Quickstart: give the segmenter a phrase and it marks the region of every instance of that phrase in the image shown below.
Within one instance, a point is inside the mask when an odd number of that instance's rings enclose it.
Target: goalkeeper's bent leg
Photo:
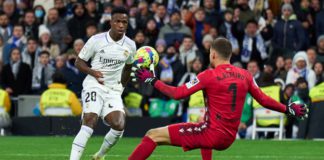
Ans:
[[[93,132],[93,129],[87,126],[83,125],[82,125],[80,130],[76,137],[75,138],[73,142],[70,156],[70,160],[79,160],[81,157],[83,153],[85,147],[88,140],[91,136]]]

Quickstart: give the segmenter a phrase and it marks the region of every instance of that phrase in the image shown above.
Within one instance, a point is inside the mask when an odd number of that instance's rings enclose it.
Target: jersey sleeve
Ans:
[[[86,43],[81,50],[78,56],[79,56],[79,58],[85,61],[88,61],[95,53],[93,47],[94,49],[93,45],[94,47],[95,42],[93,37],[91,37]]]
[[[192,80],[178,87],[176,87],[170,86],[158,80],[155,84],[154,87],[164,94],[174,99],[182,99],[196,92],[205,88],[206,84],[206,80],[207,76],[206,77],[206,72],[202,72],[202,73]]]
[[[136,45],[135,44],[136,43],[132,44],[131,48],[131,52],[129,56],[126,61],[126,64],[132,64],[134,61],[134,57],[136,53]]]
[[[256,101],[264,107],[269,109],[284,113],[286,110],[286,106],[268,96],[264,93],[262,91],[258,86],[255,81],[251,74],[250,77],[248,80],[249,88],[249,92]]]

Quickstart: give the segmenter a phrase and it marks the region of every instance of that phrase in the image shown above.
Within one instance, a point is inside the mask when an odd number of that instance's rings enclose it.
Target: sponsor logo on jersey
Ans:
[[[109,59],[101,57],[99,59],[99,63],[100,61],[103,65],[102,68],[107,67],[114,67],[124,63],[126,62],[123,60],[114,59],[108,58]]]
[[[197,77],[195,78],[189,82],[186,83],[186,87],[189,89],[193,87],[194,86],[199,83],[199,79]]]

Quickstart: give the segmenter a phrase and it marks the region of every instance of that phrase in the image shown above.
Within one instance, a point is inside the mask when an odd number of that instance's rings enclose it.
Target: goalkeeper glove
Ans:
[[[303,120],[304,119],[308,117],[308,112],[309,112],[308,108],[305,104],[301,104],[291,103],[287,106],[286,113],[287,115],[296,117]]]
[[[158,80],[155,76],[154,72],[154,68],[152,72],[152,70],[144,69],[146,68],[133,67],[132,69],[133,71],[131,75],[133,77],[132,81],[137,81],[147,83],[153,86],[154,86],[155,82]]]

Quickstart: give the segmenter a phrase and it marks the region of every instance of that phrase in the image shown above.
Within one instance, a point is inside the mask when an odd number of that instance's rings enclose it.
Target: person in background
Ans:
[[[191,66],[191,65],[193,61],[196,57],[202,57],[201,52],[200,54],[199,50],[193,40],[191,36],[186,36],[188,35],[184,36],[181,44],[179,50],[179,58],[182,64],[186,69],[186,72],[190,72]]]
[[[313,67],[312,69],[314,70],[316,77],[316,79],[315,86],[323,82],[324,80],[324,74],[323,67],[323,63],[319,62],[315,62]]]
[[[40,47],[42,51],[48,51],[50,54],[50,59],[55,59],[55,57],[59,55],[61,50],[60,49],[59,45],[52,40],[52,34],[48,28],[44,25],[40,25],[42,26],[39,26],[39,47]]]
[[[213,42],[213,38],[210,34],[206,34],[203,39],[202,43],[203,45],[203,49],[200,50],[200,52],[202,56],[201,59],[202,57],[203,65],[203,70],[208,68],[209,64],[210,66],[209,55],[209,50],[211,46],[212,40]]]
[[[248,62],[247,65],[247,69],[252,75],[258,85],[260,85],[262,81],[263,74],[260,69],[258,65],[258,62],[251,60],[253,61]]]
[[[205,12],[203,8],[199,8],[193,12],[189,11],[186,16],[185,19],[185,24],[189,27],[191,28],[192,33],[194,42],[200,50],[202,47],[202,40],[204,35],[208,33],[211,27],[210,25],[204,22],[206,17]]]
[[[88,39],[90,39],[90,37],[98,33],[98,29],[96,24],[92,21],[91,21],[87,23],[86,24],[86,33],[83,38],[83,41],[86,42],[87,42]]]
[[[27,42],[27,40],[25,36],[24,35],[24,29],[22,25],[16,24],[15,26],[14,24],[13,30],[12,37],[8,39],[5,44],[3,50],[3,64],[5,65],[9,63],[10,61],[10,54],[12,49],[15,48],[19,48],[20,51],[22,51],[25,46]]]
[[[300,21],[303,28],[305,32],[304,36],[305,38],[305,43],[303,47],[308,47],[313,39],[314,36],[312,31],[314,30],[314,22],[311,15],[310,8],[310,4],[309,0],[301,0],[298,9],[296,9],[296,15],[298,20]]]
[[[54,0],[54,8],[57,9],[59,14],[60,18],[65,19],[67,15],[67,9],[65,5],[65,2],[62,0]]]
[[[18,24],[20,19],[21,19],[21,15],[19,14],[17,9],[16,8],[15,1],[13,0],[6,0],[3,2],[2,9],[3,11],[8,17],[9,18],[12,25],[14,24]]]
[[[98,28],[100,32],[108,30],[111,26],[110,27],[111,14],[113,7],[113,5],[111,3],[107,2],[103,4],[103,12],[98,25]]]
[[[222,21],[221,15],[220,15],[218,10],[216,10],[215,5],[215,1],[213,0],[203,0],[203,7],[205,11],[206,16],[205,20],[205,24],[206,23],[216,28],[219,27]]]
[[[300,52],[297,52],[293,59],[293,65],[292,69],[289,70],[287,75],[286,84],[290,84],[291,83],[295,84],[298,78],[300,77],[305,78],[308,82],[308,89],[310,89],[314,86],[316,81],[316,77],[315,73],[312,69],[308,68],[309,63],[308,58],[306,52],[302,51],[298,51]]]
[[[51,36],[54,43],[59,44],[60,48],[61,51],[65,51],[68,47],[68,45],[72,40],[72,38],[69,33],[67,25],[65,20],[60,18],[59,15],[59,11],[55,8],[53,8],[48,11],[46,27],[48,28],[52,36]],[[40,28],[39,30],[41,30]]]
[[[37,25],[35,14],[33,10],[29,10],[25,12],[24,17],[22,24],[23,24],[25,33],[23,34],[27,37],[25,38],[37,38],[38,36],[38,23]]]
[[[2,84],[3,88],[12,96],[17,96],[23,94],[29,94],[31,89],[32,72],[28,64],[22,62],[21,57],[21,53],[19,49],[15,48],[11,50],[10,57],[10,62],[6,65],[3,68],[3,70],[1,74]]]
[[[241,60],[244,66],[245,65],[251,60],[253,60],[257,61],[260,68],[264,65],[265,62],[268,57],[264,40],[262,36],[258,31],[257,33],[258,28],[258,24],[257,21],[253,20],[246,21],[245,34],[239,41],[242,43],[240,43],[241,49]]]
[[[46,12],[43,6],[41,5],[37,5],[33,8],[36,20],[36,23],[39,25],[44,24],[44,20],[46,13]]]
[[[317,56],[316,49],[317,48],[312,47],[310,48],[308,48],[307,51],[306,51],[309,62],[309,68],[313,68],[314,64],[315,64]]]
[[[150,46],[154,46],[157,40],[159,32],[159,29],[158,29],[156,21],[152,18],[148,20],[146,24],[146,28],[144,30],[144,34],[147,38],[149,47]]]
[[[155,44],[155,48],[158,53],[159,53],[160,59],[164,57],[166,55],[166,51],[167,47],[166,43],[164,39],[158,39]]]
[[[97,23],[99,22],[101,14],[100,16],[100,14],[97,9],[97,4],[96,0],[87,0],[85,3],[86,14],[87,14],[89,18],[90,16],[91,21],[93,21]],[[100,3],[99,1],[98,3]]]
[[[286,58],[285,59],[285,67],[284,67],[287,73],[288,73],[288,72],[292,67],[292,58],[288,57]]]
[[[182,40],[185,35],[192,35],[190,28],[185,25],[181,23],[181,15],[179,11],[173,11],[170,16],[170,22],[164,25],[160,30],[158,38],[160,39],[164,39],[166,41],[167,45],[175,45],[177,49],[179,47]]]
[[[315,26],[316,24],[315,29],[316,27],[316,37],[318,38],[322,35],[324,35],[324,17],[323,19],[324,15],[324,10],[321,11],[321,12],[316,15],[316,21],[314,22],[316,22]]]
[[[32,70],[37,64],[38,66],[39,61],[38,60],[38,56],[41,51],[40,47],[39,47],[36,39],[31,37],[32,38],[28,38],[27,42],[27,46],[23,49],[22,54],[22,62],[23,62],[29,65]]]
[[[147,44],[148,40],[145,36],[142,30],[138,30],[135,35],[134,40],[136,44],[136,48],[140,48],[140,47],[148,45]]]
[[[66,81],[63,74],[59,72],[57,72],[53,74],[52,79],[53,83],[49,85],[49,89],[48,89],[42,93],[40,100],[40,107],[41,115],[44,116],[77,116],[81,115],[82,111],[81,103],[80,102],[77,97],[73,92],[66,88]]]
[[[7,15],[2,11],[0,11],[0,34],[3,39],[4,43],[5,42],[12,36],[13,26],[9,23],[10,21]]]
[[[243,24],[244,25],[250,20],[255,19],[255,15],[251,9],[250,10],[249,3],[248,5],[249,0],[237,0],[237,6],[240,10],[239,19]]]
[[[67,25],[70,35],[71,33],[72,39],[73,40],[80,38],[83,38],[86,33],[86,27],[87,23],[91,22],[91,20],[85,12],[85,10],[84,6],[80,3],[75,3],[73,7],[73,16],[72,18],[68,20]]]
[[[278,52],[286,57],[293,57],[295,52],[303,49],[305,42],[305,36],[304,32],[305,32],[299,20],[297,19],[295,14],[293,14],[293,8],[291,4],[284,4],[282,7],[282,16],[275,25],[274,28],[274,33],[272,41],[273,49],[274,47],[273,53],[271,58],[276,59],[277,55],[279,57]]]
[[[153,16],[154,20],[156,21],[156,25],[158,29],[159,29],[169,22],[170,18],[167,13],[167,11],[165,5],[164,5],[161,3],[157,5],[157,9],[154,15]]]
[[[319,35],[317,42],[317,54],[316,61],[318,61],[324,63],[324,34],[320,36]]]
[[[32,90],[34,94],[41,94],[45,89],[46,91],[47,87],[51,82],[52,78],[51,78],[54,73],[55,69],[55,68],[50,65],[50,53],[47,51],[41,51],[38,58],[40,64],[34,67],[32,75]]]
[[[278,56],[276,62],[275,70],[274,75],[275,78],[279,78],[283,80],[285,80],[287,75],[287,72],[289,71],[285,70],[285,64],[284,57],[282,56]]]

